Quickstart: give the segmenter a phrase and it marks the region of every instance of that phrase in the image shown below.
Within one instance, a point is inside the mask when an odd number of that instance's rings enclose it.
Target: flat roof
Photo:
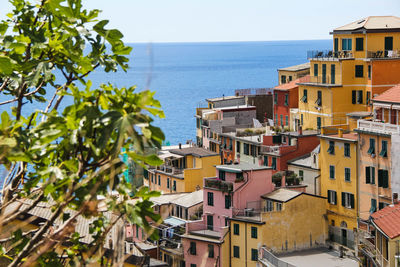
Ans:
[[[307,63],[304,63],[296,65],[283,68],[278,69],[278,71],[296,71],[308,69],[310,68],[310,62],[305,62]]]
[[[239,164],[233,164],[217,165],[216,168],[220,170],[224,170],[230,172],[238,172],[254,170],[266,170],[271,169],[271,167],[265,166],[261,166],[244,162],[240,162]]]
[[[187,208],[188,208],[201,203],[203,202],[203,190],[199,190],[187,194],[178,198],[172,200],[171,203],[177,205]]]
[[[341,138],[338,134],[328,135],[321,135],[322,138],[331,139],[335,139],[340,141],[343,140],[354,141],[352,142],[358,141],[358,133],[343,133]]]
[[[244,96],[222,96],[224,97],[210,98],[206,99],[206,101],[211,102],[217,102],[226,100],[239,99],[244,98]]]
[[[319,133],[319,131],[317,130],[303,130],[301,134],[300,133],[299,131],[283,132],[279,133],[282,135],[299,136],[307,136],[318,135]]]
[[[170,150],[170,152],[174,154],[186,156],[187,155],[192,155],[198,157],[217,156],[220,154],[198,147],[186,147],[188,148],[176,149]]]
[[[291,190],[289,189],[281,188],[276,190],[262,196],[262,198],[267,199],[269,199],[280,202],[286,202],[298,196],[303,193],[303,192]]]
[[[371,112],[365,111],[359,111],[355,112],[347,113],[346,116],[357,118],[364,118],[369,117],[373,115]]]

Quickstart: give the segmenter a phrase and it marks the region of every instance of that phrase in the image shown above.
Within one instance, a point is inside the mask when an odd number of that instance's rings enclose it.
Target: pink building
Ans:
[[[237,215],[244,210],[254,213],[261,212],[259,197],[274,190],[274,186],[272,182],[272,170],[270,167],[248,164],[243,162],[239,164],[223,165],[216,166],[217,170],[217,177],[207,178],[204,179],[204,191],[203,214],[202,220],[187,223],[186,228],[186,232],[182,239],[182,243],[184,250],[184,256],[187,266],[222,266],[222,262],[229,262],[229,252],[230,246],[227,233],[229,232],[229,219]]]

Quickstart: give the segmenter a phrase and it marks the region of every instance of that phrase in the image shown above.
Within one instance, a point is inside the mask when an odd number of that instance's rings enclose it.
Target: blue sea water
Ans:
[[[235,89],[254,88],[266,88],[275,86],[278,82],[277,69],[307,62],[306,54],[308,50],[321,49],[329,49],[333,46],[331,40],[313,40],[311,41],[285,41],[251,42],[199,43],[174,43],[130,44],[133,48],[129,63],[130,67],[127,72],[106,73],[100,69],[90,74],[89,79],[93,80],[93,86],[103,83],[110,82],[119,87],[137,85],[138,90],[149,89],[156,92],[155,96],[160,102],[167,118],[155,120],[155,124],[163,129],[167,141],[172,144],[183,143],[190,139],[195,139],[195,108],[204,102],[206,98],[219,97],[223,95],[233,95]],[[10,106],[4,106],[0,109],[10,109]],[[44,109],[38,105],[33,108]],[[68,105],[67,98],[63,106]]]

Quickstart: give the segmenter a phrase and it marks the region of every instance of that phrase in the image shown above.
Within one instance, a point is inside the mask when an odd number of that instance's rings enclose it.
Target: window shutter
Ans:
[[[338,192],[334,191],[334,203],[336,206],[337,202],[337,193]]]
[[[372,176],[371,179],[372,177],[371,182],[373,184],[375,184],[375,167],[371,167]]]
[[[350,200],[351,208],[354,209],[354,195],[352,194],[350,194]]]
[[[331,203],[331,192],[329,189],[327,195],[328,193],[328,203]]]
[[[356,92],[354,89],[352,92],[352,104],[356,104]]]
[[[378,187],[382,187],[383,181],[383,170],[379,169],[378,172]]]
[[[384,188],[388,188],[388,172],[389,171],[385,170],[383,172],[384,176],[383,174],[383,186]]]
[[[341,194],[342,196],[342,200],[341,198],[342,203],[341,203],[344,208],[345,204],[345,194],[343,191]]]
[[[370,167],[366,167],[365,169],[366,179],[366,184],[370,184],[371,183],[371,179],[370,175],[371,175],[370,171]]]

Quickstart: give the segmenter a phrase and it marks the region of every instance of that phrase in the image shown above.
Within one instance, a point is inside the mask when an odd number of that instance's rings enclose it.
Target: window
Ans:
[[[335,166],[331,165],[329,167],[329,178],[331,179],[335,179]]]
[[[390,204],[383,202],[379,202],[379,210],[383,209],[384,208]]]
[[[208,253],[209,251],[208,255],[208,258],[214,258],[214,245],[208,244]]]
[[[338,46],[339,42],[338,38],[335,38],[334,41],[334,52],[337,52],[338,50]]]
[[[233,231],[234,235],[239,235],[239,224],[235,223],[234,223],[233,227]]]
[[[345,180],[346,182],[350,182],[351,180],[351,175],[350,168],[345,168]]]
[[[333,64],[331,64],[331,84],[335,84],[335,65]]]
[[[226,175],[225,171],[219,170],[219,179],[225,181],[225,173]]]
[[[352,90],[352,104],[356,104],[357,100],[357,96],[355,95],[357,95],[357,91],[356,90]]]
[[[269,166],[268,163],[268,156],[264,156],[264,166]]]
[[[258,253],[257,249],[251,249],[251,260],[253,261],[257,261],[258,259]]]
[[[159,174],[158,177],[158,185],[161,185],[161,179]]]
[[[213,215],[207,215],[207,229],[213,231]]]
[[[367,184],[375,184],[375,167],[370,166],[366,166],[368,167],[365,167],[366,183]]]
[[[359,77],[362,78],[363,76],[363,65],[355,65],[355,77]]]
[[[370,142],[368,143],[370,143],[368,152],[367,153],[371,155],[375,155],[375,140],[374,138],[370,138],[369,140]]]
[[[352,49],[352,39],[348,38],[343,38],[342,41],[342,50],[345,51],[351,51]]]
[[[238,140],[236,143],[236,149],[237,153],[240,153],[240,143]]]
[[[314,75],[315,77],[318,76],[318,64],[314,64]]]
[[[363,45],[364,47],[364,38],[356,38],[356,51],[362,51],[364,50]]]
[[[366,94],[366,104],[369,105],[370,103],[371,96],[371,92],[368,91]]]
[[[286,75],[281,75],[281,84],[282,84],[286,83]]]
[[[169,190],[170,186],[170,180],[171,179],[167,178],[167,187]]]
[[[213,192],[208,192],[207,197],[209,207],[210,206],[214,206],[214,201]]]
[[[287,94],[285,94],[284,103],[285,106],[288,106],[289,99],[289,95]]]
[[[321,129],[321,117],[317,117],[317,129]]]
[[[322,64],[322,83],[324,83],[325,85],[326,81],[326,64]]]
[[[301,114],[301,125],[303,125],[303,114]]]
[[[154,181],[153,177],[154,175],[155,174],[151,174],[151,180],[152,184]]]
[[[283,121],[283,115],[280,115],[280,123],[282,127],[283,125],[284,122]]]
[[[317,106],[322,106],[322,91],[318,90],[320,91],[317,91],[317,101],[316,99],[315,104],[319,105]]]
[[[276,203],[276,211],[281,211],[282,209],[282,203]]]
[[[303,98],[302,96],[301,100],[303,103],[307,103],[307,89],[303,89]]]
[[[172,187],[173,191],[174,191],[178,190],[176,188],[176,181],[173,181],[173,189]]]
[[[272,157],[272,162],[271,166],[273,170],[276,170],[277,168],[276,164],[277,166],[276,158],[274,157]]]
[[[392,50],[393,50],[393,37],[385,37],[384,42],[385,47],[385,51]]]
[[[358,90],[357,93],[357,104],[362,104],[363,102],[363,92],[362,90]]]
[[[302,181],[304,178],[304,171],[303,170],[299,170],[299,176]]]
[[[345,143],[344,146],[344,156],[346,157],[350,157],[350,145],[349,143]]]
[[[288,80],[289,82],[292,81],[292,76],[288,76]]]
[[[231,206],[231,196],[229,195],[225,195],[225,209],[229,209]]]
[[[371,65],[368,65],[368,79],[371,79],[371,67],[372,69]]]
[[[235,258],[239,258],[240,257],[239,254],[239,246],[233,246],[233,255]]]
[[[273,211],[274,209],[273,205],[274,203],[273,201],[267,200],[266,201],[266,211],[269,212]]]
[[[275,114],[275,125],[278,125],[278,114]]]
[[[289,123],[289,119],[287,115],[285,117],[285,124],[287,127]]]
[[[245,155],[249,155],[249,144],[245,143],[244,144],[244,153]]]
[[[371,204],[370,213],[374,213],[377,209],[377,203],[376,199],[371,199]]]
[[[387,157],[387,141],[383,140],[382,139],[382,144],[381,151],[379,155],[382,157]]]
[[[336,191],[330,190],[328,190],[328,203],[334,205],[338,204],[337,203],[337,195]]]
[[[139,236],[139,227],[136,225],[135,229],[136,227],[136,238],[140,237]]]
[[[190,248],[189,248],[191,256],[192,255],[196,255],[196,242],[190,242]]]
[[[190,264],[190,267],[196,267],[198,265],[194,264]]]
[[[389,183],[388,170],[379,169],[378,172],[378,187],[388,188]]]
[[[253,227],[252,225],[251,230],[251,238],[255,238],[256,240],[257,237],[257,233],[258,235],[257,231],[257,227]]]
[[[278,101],[278,94],[276,93],[274,93],[274,104],[277,105]]]
[[[335,145],[334,141],[329,141],[329,147],[327,151],[328,153],[332,155],[335,154]]]
[[[350,193],[342,192],[342,206],[346,208],[353,209],[354,209],[354,195]]]

